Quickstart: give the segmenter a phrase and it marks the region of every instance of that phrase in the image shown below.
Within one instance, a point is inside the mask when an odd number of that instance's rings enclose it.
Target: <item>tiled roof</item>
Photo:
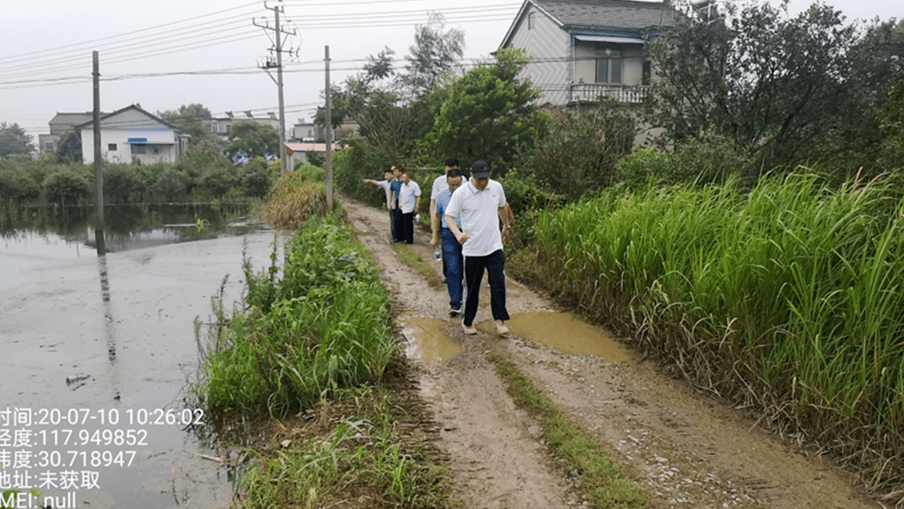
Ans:
[[[531,0],[535,4],[560,21],[565,29],[596,28],[625,29],[635,30],[662,26],[669,27],[676,26],[678,15],[668,4],[659,2],[648,2],[621,0]]]

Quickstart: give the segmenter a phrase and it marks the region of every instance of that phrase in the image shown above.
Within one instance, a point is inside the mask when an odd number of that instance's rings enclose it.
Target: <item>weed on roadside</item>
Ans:
[[[404,244],[397,243],[392,245],[397,253],[401,262],[417,271],[421,276],[425,278],[431,287],[437,287],[442,285],[442,279],[433,268],[426,262],[411,248]]]
[[[598,442],[574,424],[561,412],[511,363],[494,354],[490,359],[494,364],[498,375],[507,383],[507,390],[512,396],[516,404],[531,413],[539,422],[548,445],[557,457],[564,462],[568,470],[578,472],[580,490],[594,509],[638,509],[651,507],[646,492],[631,480],[612,460]]]
[[[270,507],[417,508],[440,508],[448,506],[449,490],[444,483],[446,472],[437,459],[438,454],[430,436],[431,423],[416,395],[416,390],[407,377],[404,359],[399,358],[392,366],[384,384],[338,391],[332,399],[321,401],[315,408],[275,424],[268,444],[259,450],[257,459],[246,473],[240,486],[242,506],[249,509]]]

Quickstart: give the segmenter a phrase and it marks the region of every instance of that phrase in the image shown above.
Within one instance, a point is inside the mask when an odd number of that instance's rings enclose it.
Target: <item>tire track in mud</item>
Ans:
[[[613,459],[649,492],[653,507],[719,508],[728,507],[793,509],[806,508],[866,509],[882,507],[860,494],[855,479],[821,458],[805,456],[778,439],[757,429],[752,421],[691,391],[687,386],[658,374],[649,364],[632,361],[615,363],[600,357],[566,354],[527,338],[492,336],[487,288],[482,289],[477,336],[464,336],[456,320],[449,320],[446,287],[432,288],[412,269],[400,263],[389,238],[387,213],[346,198],[343,205],[359,239],[379,262],[385,283],[392,288],[397,321],[409,340],[427,331],[452,341],[462,353],[444,362],[415,361],[421,394],[433,414],[440,436],[438,445],[445,453],[457,499],[467,508],[567,508],[584,504],[573,480],[552,457],[543,443],[540,426],[512,402],[487,355],[490,351],[509,360],[574,421],[602,443]],[[507,306],[513,318],[522,313],[555,310],[551,303],[509,278],[507,282]],[[428,231],[417,230],[412,248],[425,260],[432,260]]]

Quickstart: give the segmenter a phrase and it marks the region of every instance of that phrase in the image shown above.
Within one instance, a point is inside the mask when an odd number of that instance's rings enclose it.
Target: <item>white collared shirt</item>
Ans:
[[[470,180],[455,191],[445,211],[445,215],[455,217],[460,214],[462,232],[468,235],[468,240],[462,245],[462,254],[466,256],[486,256],[503,248],[499,223],[498,210],[505,207],[506,199],[502,185],[496,181],[490,179],[485,189],[479,192]]]
[[[399,205],[402,213],[410,213],[414,211],[416,204],[416,198],[421,196],[421,191],[419,185],[414,180],[410,180],[408,184],[402,183],[399,195]]]

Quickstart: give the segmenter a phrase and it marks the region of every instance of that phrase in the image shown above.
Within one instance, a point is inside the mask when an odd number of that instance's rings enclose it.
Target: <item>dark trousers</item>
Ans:
[[[446,228],[440,228],[441,235],[443,270],[450,298],[450,306],[454,309],[460,308],[462,299],[462,266],[463,262],[461,245],[450,230]]]
[[[503,250],[497,250],[489,255],[477,257],[471,256],[464,256],[465,291],[465,307],[463,317],[463,324],[471,326],[478,310],[480,287],[485,269],[488,274],[491,298],[491,308],[493,319],[506,321],[510,319],[506,309],[505,273],[504,275],[505,257]]]
[[[398,242],[399,238],[397,226],[398,221],[396,220],[398,209],[389,209],[390,230],[391,236],[393,242]]]
[[[391,228],[393,235],[393,240],[396,242],[400,242],[404,240],[402,236],[402,213],[399,208],[395,208],[391,210]]]
[[[414,227],[413,225],[414,213],[413,211],[409,213],[400,213],[401,219],[401,228],[400,241],[403,241],[407,244],[413,244],[413,239]]]

